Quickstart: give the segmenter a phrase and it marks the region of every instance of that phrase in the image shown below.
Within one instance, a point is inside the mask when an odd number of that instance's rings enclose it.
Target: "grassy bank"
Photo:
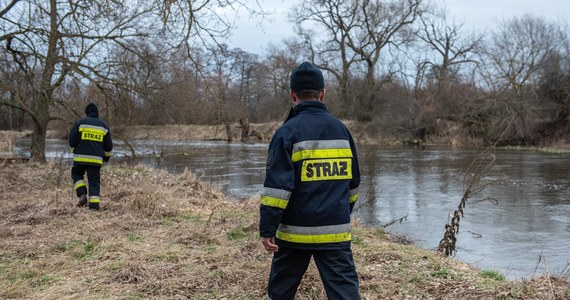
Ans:
[[[230,199],[211,186],[200,181],[189,171],[176,175],[142,167],[108,166],[103,168],[102,210],[98,212],[76,207],[68,167],[62,165],[17,164],[4,163],[0,168],[0,299],[265,299],[267,277],[271,259],[258,241],[258,198]],[[505,281],[502,275],[490,270],[476,270],[465,264],[410,245],[395,243],[381,230],[363,226],[354,221],[354,250],[363,299],[570,299],[570,283],[549,274],[526,281]],[[316,270],[312,265],[300,287],[298,299],[326,299]]]

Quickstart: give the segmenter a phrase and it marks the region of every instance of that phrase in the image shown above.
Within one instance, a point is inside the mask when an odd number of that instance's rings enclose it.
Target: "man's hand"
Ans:
[[[261,239],[261,243],[262,243],[266,251],[271,252],[276,252],[278,251],[278,247],[275,243],[275,238],[273,237],[262,237]]]

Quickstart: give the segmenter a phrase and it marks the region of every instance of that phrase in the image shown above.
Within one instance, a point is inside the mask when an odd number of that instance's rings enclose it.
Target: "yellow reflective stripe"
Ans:
[[[276,233],[276,238],[286,241],[296,243],[314,244],[321,243],[328,243],[345,242],[351,240],[351,232],[336,233],[330,234],[308,235],[301,234],[285,233],[278,230]]]
[[[95,133],[99,133],[104,135],[109,131],[105,128],[100,126],[89,125],[83,124],[84,125],[80,125],[79,130],[80,132],[87,131]]]
[[[333,158],[348,157],[352,157],[352,152],[350,148],[341,148],[337,149],[313,149],[303,150],[293,153],[292,157],[292,162],[296,162],[305,159],[320,159]]]
[[[267,206],[279,208],[284,209],[286,208],[288,204],[288,200],[278,198],[267,196],[262,196],[261,199],[261,204]]]
[[[90,128],[80,128],[79,131],[82,132],[89,132],[99,134],[105,135],[106,133],[106,131],[105,130]]]
[[[296,243],[329,243],[351,241],[351,234],[350,223],[334,225],[314,226],[301,226],[289,225],[281,223],[277,231],[276,237],[283,240]]]
[[[83,186],[86,186],[85,182],[82,180],[81,180],[77,182],[76,183],[74,188],[77,189]]]
[[[339,149],[350,148],[350,142],[345,139],[338,139],[336,140],[307,140],[295,143],[293,146],[293,153],[304,150],[313,149]]]
[[[354,194],[356,195],[351,195],[349,199],[349,203],[353,203],[357,201],[358,197],[358,194]]]
[[[111,157],[112,155],[112,153],[110,152],[105,152],[104,155],[106,157]]]
[[[266,187],[264,187],[261,193],[261,197],[266,196],[287,200],[291,197],[291,192],[286,190],[274,188]]]
[[[90,196],[89,198],[89,202],[92,203],[100,203],[100,198],[97,196]]]
[[[89,163],[101,164],[101,166],[103,162],[102,159],[93,158],[79,157],[74,157],[74,161],[76,162]]]

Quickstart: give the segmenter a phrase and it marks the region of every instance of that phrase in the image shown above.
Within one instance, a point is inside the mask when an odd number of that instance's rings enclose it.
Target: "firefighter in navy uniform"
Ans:
[[[102,165],[110,159],[113,146],[111,135],[108,125],[98,117],[98,109],[95,104],[91,103],[85,107],[86,117],[81,119],[75,123],[70,132],[69,137],[69,144],[74,154],[74,162],[71,171],[71,176],[73,180],[76,194],[79,197],[78,206],[83,206],[88,203],[89,208],[95,210],[99,210],[100,206],[100,170]],[[84,179],[85,172],[87,174],[89,190],[88,190]]]
[[[261,195],[260,216],[260,230],[261,242],[266,250],[274,253],[268,283],[268,297],[273,300],[294,299],[301,279],[313,257],[329,299],[360,299],[358,279],[351,250],[350,215],[358,196],[357,190],[360,183],[359,166],[354,141],[349,131],[343,123],[330,114],[322,102],[325,93],[323,75],[319,68],[309,62],[305,62],[292,71],[290,79],[290,93],[294,106],[285,122],[275,133],[270,143],[266,167],[266,177]]]

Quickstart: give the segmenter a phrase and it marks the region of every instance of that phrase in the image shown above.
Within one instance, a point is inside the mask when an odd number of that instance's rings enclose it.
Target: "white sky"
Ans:
[[[481,31],[494,28],[499,21],[515,16],[520,16],[528,14],[564,24],[570,24],[570,0],[435,0],[439,3],[445,3],[448,10],[448,16],[457,23],[464,23],[463,29]],[[236,22],[237,28],[233,30],[232,38],[228,41],[229,48],[239,48],[251,53],[264,54],[268,43],[280,44],[283,39],[293,36],[293,24],[287,22],[287,15],[290,7],[294,6],[299,1],[275,0],[259,0],[266,11],[275,12],[260,25],[260,21],[256,19],[251,19],[247,16],[242,16]]]

